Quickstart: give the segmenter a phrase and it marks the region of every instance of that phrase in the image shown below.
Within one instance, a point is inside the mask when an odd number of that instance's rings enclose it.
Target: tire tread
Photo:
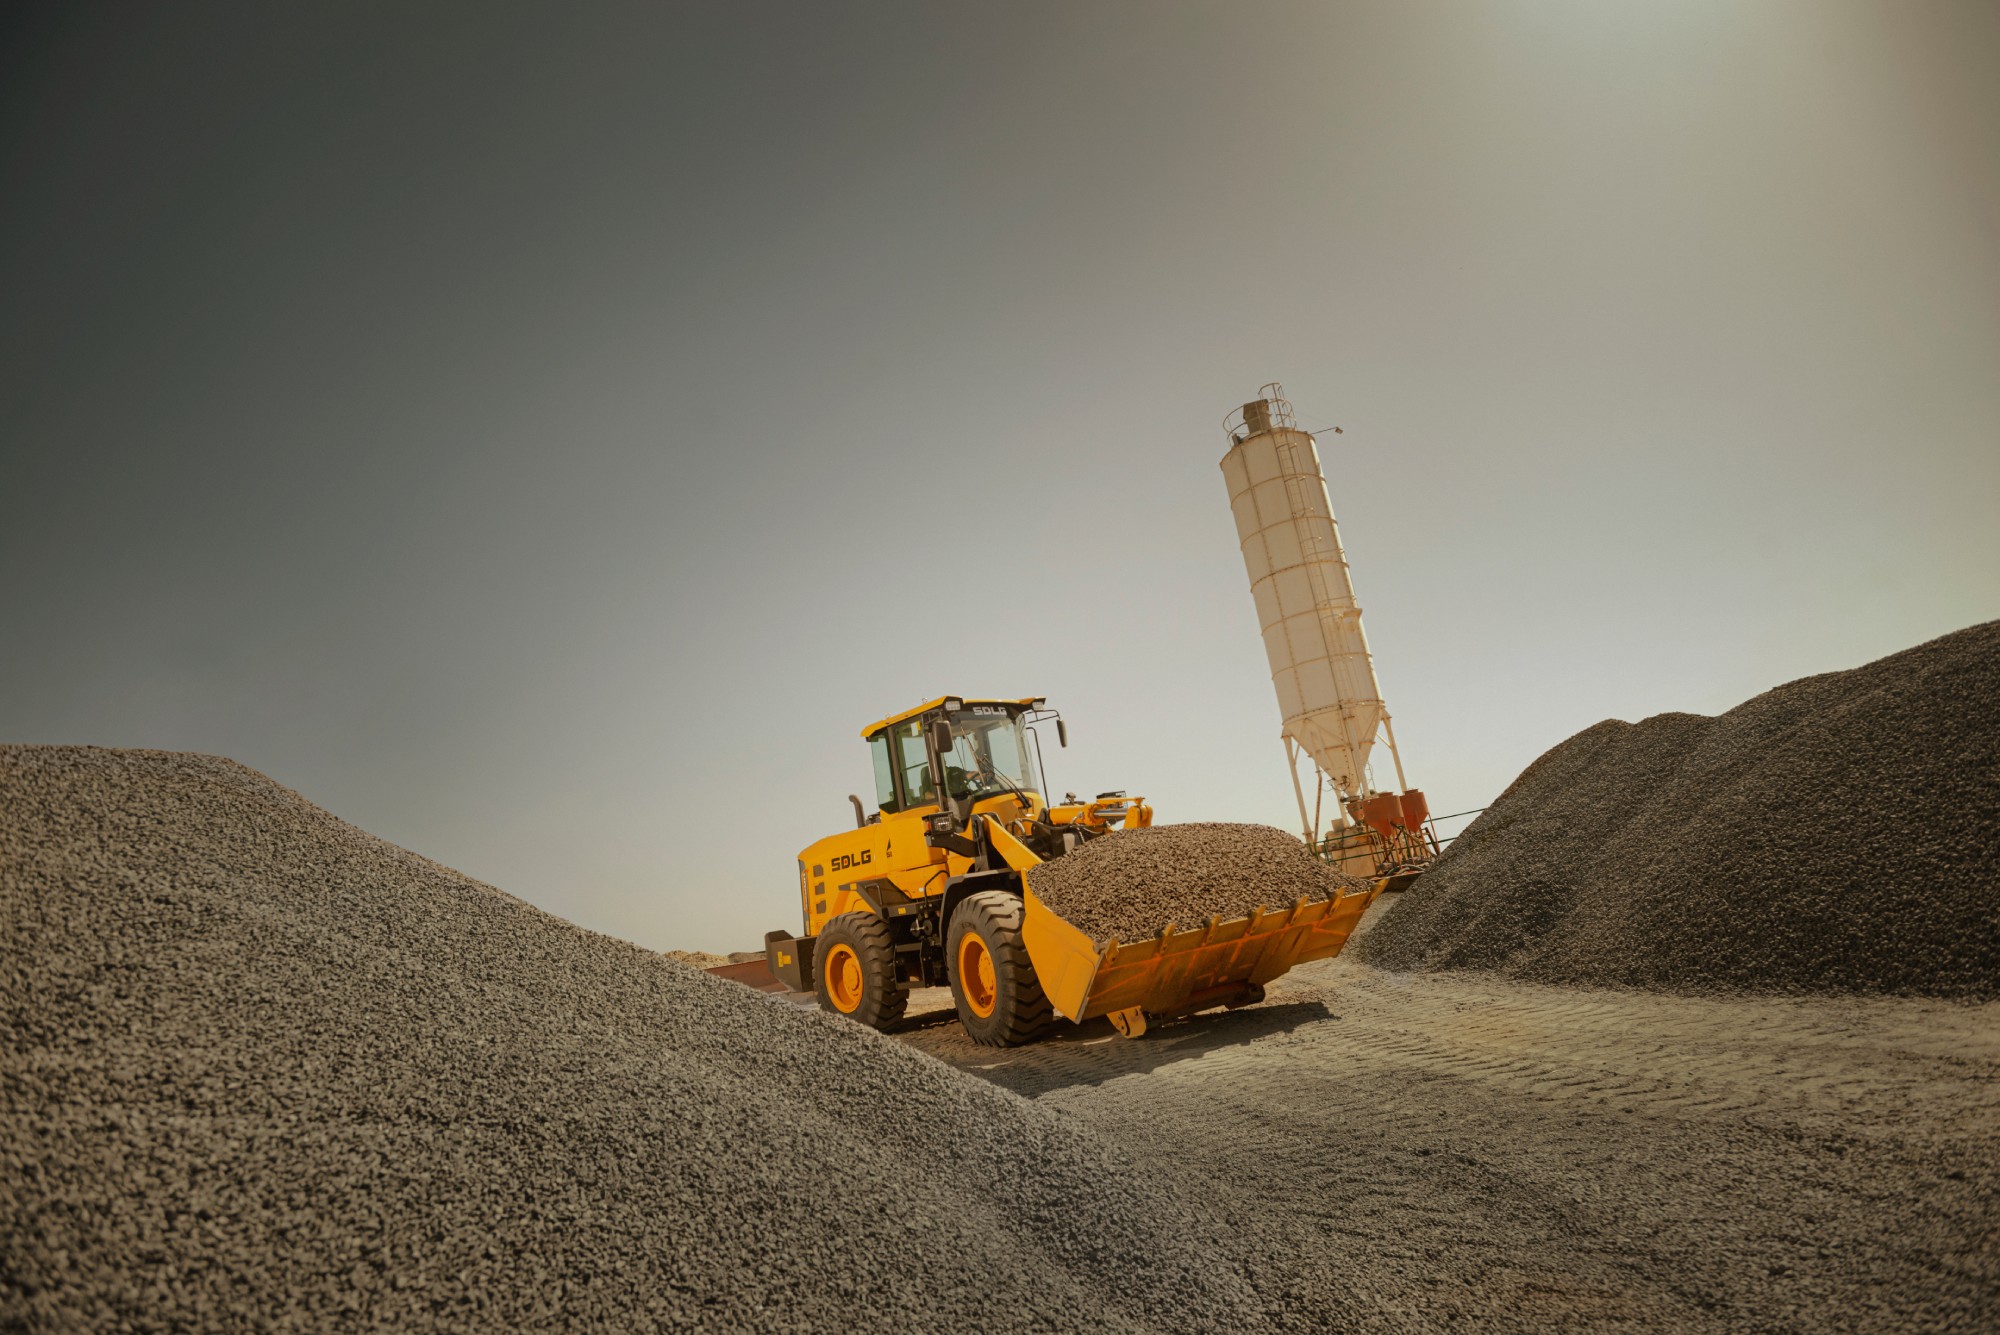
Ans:
[[[883,1031],[902,1021],[907,1011],[908,989],[897,973],[893,936],[885,922],[873,913],[854,912],[835,917],[821,932],[815,953],[814,990],[823,1009]],[[867,976],[861,1006],[852,1013],[841,1012],[832,1003],[819,962],[829,937],[849,936]]]
[[[970,895],[955,909],[947,935],[947,966],[962,1025],[974,1042],[988,1046],[1008,1047],[1026,1044],[1046,1034],[1054,1025],[1056,1016],[1029,958],[1022,937],[1024,901],[1006,891],[992,890]],[[999,989],[1005,1010],[983,1020],[971,1016],[961,998],[956,976],[959,923],[969,915],[985,923],[990,930],[985,934],[998,977],[1003,975]]]

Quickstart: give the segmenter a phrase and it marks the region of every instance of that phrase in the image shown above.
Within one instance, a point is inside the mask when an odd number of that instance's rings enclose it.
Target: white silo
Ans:
[[[1283,723],[1281,732],[1308,843],[1321,844],[1322,815],[1328,832],[1324,848],[1352,870],[1419,865],[1434,853],[1423,794],[1407,789],[1387,709],[1381,695],[1313,436],[1300,429],[1279,384],[1271,383],[1224,421],[1231,448],[1221,461]],[[1378,788],[1370,767],[1379,746],[1394,770],[1395,789]],[[1310,806],[1298,773],[1300,758],[1309,760],[1316,778]],[[1329,790],[1335,798],[1328,812],[1323,801]]]

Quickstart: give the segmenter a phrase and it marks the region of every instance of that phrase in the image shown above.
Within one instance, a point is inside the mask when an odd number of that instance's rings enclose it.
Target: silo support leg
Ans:
[[[1308,814],[1298,773],[1297,760],[1298,748],[1291,738],[1285,736],[1283,740],[1288,760],[1288,767],[1294,787],[1305,840],[1309,845],[1317,843],[1317,832],[1314,822]]]

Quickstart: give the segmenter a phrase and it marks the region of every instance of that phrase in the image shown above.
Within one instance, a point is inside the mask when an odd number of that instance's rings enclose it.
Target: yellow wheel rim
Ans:
[[[852,947],[843,943],[835,945],[828,954],[823,966],[829,998],[841,1013],[853,1014],[861,1005],[863,994],[863,972],[858,956]]]
[[[975,931],[967,931],[960,939],[957,952],[957,973],[961,993],[968,1007],[981,1018],[989,1017],[994,1011],[997,999],[997,985],[992,957],[982,937]]]

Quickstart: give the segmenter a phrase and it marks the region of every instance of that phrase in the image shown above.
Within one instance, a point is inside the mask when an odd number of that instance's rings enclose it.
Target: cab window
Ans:
[[[894,779],[894,768],[890,751],[890,739],[886,730],[875,734],[870,740],[870,744],[878,806],[883,812],[892,813],[900,811],[902,806],[897,797]]]
[[[976,705],[972,711],[951,717],[955,746],[946,761],[948,780],[954,797],[991,795],[1004,790],[1019,790],[1031,787],[1025,736],[1020,718],[997,708]]]
[[[905,809],[934,803],[936,799],[926,753],[926,741],[920,720],[910,720],[890,730],[900,777]]]

